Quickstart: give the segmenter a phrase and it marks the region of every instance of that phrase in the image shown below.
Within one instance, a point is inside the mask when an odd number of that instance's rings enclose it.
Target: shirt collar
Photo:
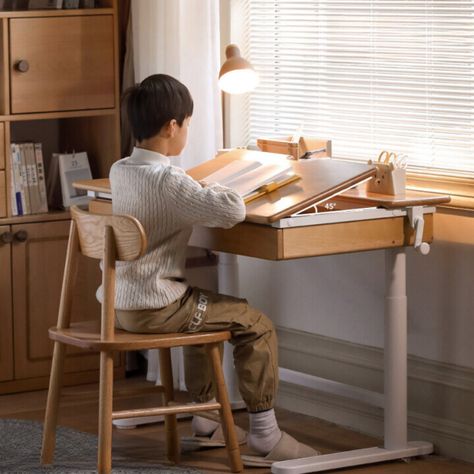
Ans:
[[[168,157],[157,152],[137,147],[134,147],[133,151],[127,161],[130,164],[144,165],[145,164],[151,165],[159,163],[165,165],[170,165],[170,161]]]

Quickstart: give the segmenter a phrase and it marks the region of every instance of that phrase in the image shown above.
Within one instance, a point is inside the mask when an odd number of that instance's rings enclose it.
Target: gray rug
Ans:
[[[96,473],[97,437],[93,435],[76,431],[68,428],[58,427],[54,464],[50,466],[41,466],[39,462],[41,447],[43,424],[38,422],[22,420],[0,419],[0,473],[52,473],[56,474],[89,473]],[[132,459],[117,456],[115,452],[112,461],[114,474],[132,473],[136,474],[143,473],[196,474],[200,471],[189,468],[172,467],[153,464],[138,463]]]

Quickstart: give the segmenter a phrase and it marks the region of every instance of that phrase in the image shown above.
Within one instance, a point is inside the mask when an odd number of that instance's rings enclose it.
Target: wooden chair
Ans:
[[[136,334],[114,329],[115,261],[132,261],[144,254],[147,244],[144,230],[139,221],[130,216],[103,215],[93,214],[72,206],[71,211],[71,223],[57,326],[49,329],[49,337],[54,340],[54,350],[45,417],[41,458],[42,465],[52,463],[54,455],[59,399],[61,388],[66,344],[100,352],[99,420],[98,439],[98,473],[109,473],[111,469],[112,420],[136,416],[164,415],[167,441],[167,458],[176,464],[179,460],[179,441],[177,430],[176,414],[219,410],[227,447],[230,466],[233,472],[239,472],[243,470],[239,447],[221,365],[219,343],[230,339],[230,333],[226,331],[204,333],[148,334]],[[113,393],[113,354],[117,351],[152,349],[159,349],[164,405],[158,408],[117,411],[112,411]],[[173,400],[173,383],[170,347],[205,344],[214,371],[217,402],[178,405]],[[100,321],[70,322],[70,313],[79,251],[86,256],[97,259],[103,259],[103,284],[104,294]]]

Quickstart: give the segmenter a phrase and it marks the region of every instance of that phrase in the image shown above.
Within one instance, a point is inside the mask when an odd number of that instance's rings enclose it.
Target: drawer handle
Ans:
[[[30,66],[28,61],[26,60],[19,60],[15,65],[16,70],[20,72],[24,73],[28,72]]]
[[[0,242],[4,244],[8,244],[12,242],[13,240],[13,233],[11,232],[5,232],[1,234],[0,235]]]
[[[28,236],[28,235],[27,231],[23,230],[18,230],[14,235],[15,240],[19,242],[24,242],[27,240]]]

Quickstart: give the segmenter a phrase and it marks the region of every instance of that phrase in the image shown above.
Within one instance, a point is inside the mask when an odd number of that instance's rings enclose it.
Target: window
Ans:
[[[260,86],[245,101],[243,127],[252,145],[258,137],[291,135],[302,123],[303,134],[332,139],[334,157],[364,160],[376,158],[379,151],[385,149],[407,153],[411,170],[453,176],[464,176],[464,184],[474,176],[474,0],[232,0],[233,40],[240,44],[244,53],[260,74]]]

